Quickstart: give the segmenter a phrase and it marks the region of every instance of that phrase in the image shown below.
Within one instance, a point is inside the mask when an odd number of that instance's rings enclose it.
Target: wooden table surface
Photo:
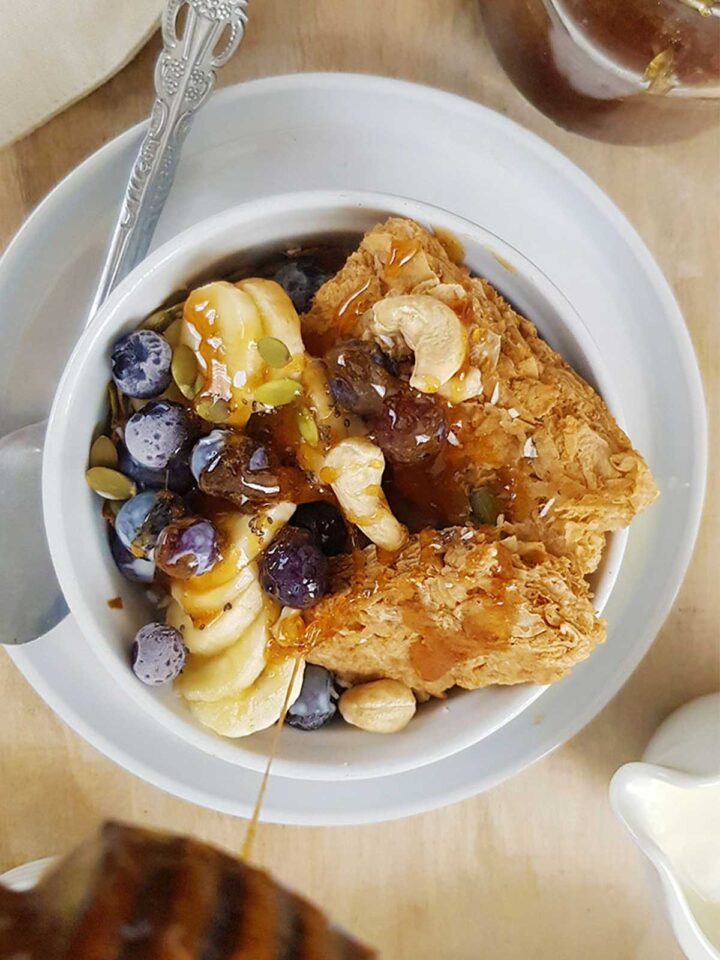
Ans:
[[[381,949],[389,959],[510,960],[532,957],[559,960],[677,960],[681,954],[650,896],[644,862],[607,807],[607,784],[620,764],[638,758],[654,728],[678,704],[718,688],[720,603],[715,552],[720,541],[720,467],[715,444],[704,522],[694,559],[674,609],[649,654],[619,695],[583,732],[551,756],[487,794],[443,810],[391,824],[355,828],[315,829],[261,826],[256,851],[257,860],[325,906],[332,915]],[[524,101],[496,66],[484,37],[475,0],[264,0],[253,4],[251,25],[242,54],[220,75],[223,83],[290,71],[341,70],[393,75],[452,90],[503,112],[551,142],[589,173],[628,215],[657,258],[679,297],[702,366],[711,417],[717,417],[720,398],[720,272],[718,262],[720,130],[716,129],[685,143],[655,148],[622,148],[596,143],[559,130]],[[108,816],[184,832],[237,851],[245,824],[172,798],[121,770],[72,733],[35,695],[6,657],[0,658],[0,872],[24,861],[65,851]],[[0,243],[6,243],[30,211],[62,176],[107,140],[146,115],[151,97],[150,77],[157,44],[154,38],[133,62],[109,83],[0,155]]]

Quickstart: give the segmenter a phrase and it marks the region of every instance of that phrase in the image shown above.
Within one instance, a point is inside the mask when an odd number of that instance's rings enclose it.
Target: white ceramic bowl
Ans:
[[[238,741],[226,740],[201,727],[172,688],[155,689],[141,685],[129,668],[129,646],[136,629],[152,617],[141,589],[121,577],[111,558],[98,498],[87,487],[84,477],[93,432],[105,418],[110,349],[118,337],[131,330],[174,291],[223,275],[241,263],[299,242],[334,233],[361,233],[390,214],[410,217],[426,225],[451,230],[465,246],[467,265],[494,284],[520,311],[535,322],[544,338],[602,393],[618,420],[623,421],[595,344],[572,306],[546,276],[512,247],[484,229],[436,207],[392,196],[332,191],[299,193],[265,198],[232,209],[192,227],[158,249],[121,283],[77,344],[61,379],[52,409],[45,446],[43,477],[44,514],[50,549],[61,586],[74,617],[108,669],[107,683],[119,684],[147,715],[147,723],[159,722],[203,750],[256,771],[264,769],[272,732],[266,731]],[[516,716],[541,694],[544,687],[524,685],[464,692],[424,705],[405,731],[385,738],[336,723],[310,735],[287,728],[281,736],[273,770],[279,776],[306,779],[370,778],[405,771],[444,758],[484,738]],[[612,537],[594,584],[597,609],[603,609],[619,570],[626,539],[623,533]],[[107,599],[121,595],[123,609],[109,609]]]

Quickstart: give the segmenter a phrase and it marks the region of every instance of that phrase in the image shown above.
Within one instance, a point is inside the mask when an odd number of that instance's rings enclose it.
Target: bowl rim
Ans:
[[[319,210],[356,208],[384,211],[385,215],[405,216],[468,235],[504,264],[509,263],[516,270],[558,310],[564,325],[572,332],[591,368],[604,399],[619,424],[623,426],[622,412],[597,345],[576,309],[552,280],[519,250],[485,227],[430,203],[387,193],[343,190],[305,190],[263,197],[233,206],[178,233],[154,251],[121,281],[88,324],[71,354],[57,386],[48,423],[43,460],[42,483],[43,510],[48,541],[57,576],[73,616],[110,675],[146,713],[186,742],[239,766],[263,773],[267,759],[240,747],[243,741],[220,737],[191,719],[182,720],[152,696],[150,689],[138,683],[131,670],[118,670],[117,660],[106,642],[96,640],[100,633],[78,577],[70,573],[76,567],[63,528],[62,511],[52,504],[56,491],[51,485],[62,447],[63,426],[78,377],[87,359],[107,330],[117,323],[124,300],[181,253],[200,248],[230,225],[308,208]],[[444,759],[491,735],[527,709],[548,687],[520,684],[528,692],[515,709],[506,711],[496,724],[486,723],[482,732],[453,738],[451,748],[428,749],[415,759],[391,761],[339,771],[337,763],[319,764],[275,758],[273,774],[290,779],[369,779],[402,773]],[[615,534],[613,564],[616,568],[608,589],[603,592],[602,610],[619,575],[627,537],[627,529]]]

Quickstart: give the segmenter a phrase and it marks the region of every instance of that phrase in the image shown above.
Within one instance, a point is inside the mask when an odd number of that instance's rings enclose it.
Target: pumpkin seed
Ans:
[[[319,441],[319,432],[317,424],[312,413],[308,408],[303,406],[297,412],[297,419],[299,432],[305,441],[313,446],[317,445]]]
[[[89,467],[101,467],[116,468],[118,464],[118,456],[116,448],[111,439],[104,435],[97,437],[91,446],[89,458]]]
[[[167,329],[162,334],[170,345],[173,350],[179,345],[184,322],[182,316],[173,321]]]
[[[122,501],[110,500],[104,500],[102,508],[102,516],[107,522],[114,526],[115,520],[122,505]]]
[[[135,483],[123,474],[116,470],[101,466],[92,467],[86,471],[86,480],[91,489],[105,499],[114,500],[126,500],[135,495],[137,489]]]
[[[159,333],[163,333],[176,320],[182,317],[184,302],[179,302],[170,306],[166,306],[155,311],[141,322],[139,329],[149,329]]]
[[[110,417],[111,421],[115,421],[118,417],[120,412],[119,407],[119,401],[117,388],[113,382],[110,382],[107,389],[110,412]]]
[[[295,380],[288,378],[284,378],[263,383],[255,392],[254,397],[256,401],[266,406],[276,407],[284,405],[292,401],[301,391],[301,385]]]
[[[119,394],[115,385],[114,382],[110,382],[107,388],[109,411],[110,421],[113,425],[119,420],[121,412],[120,407]]]
[[[175,383],[171,382],[167,389],[156,399],[163,399],[168,400],[174,403],[183,404],[186,399],[184,395]]]
[[[202,418],[213,423],[219,423],[227,420],[230,414],[230,408],[228,402],[222,398],[204,397],[197,402],[195,408],[197,414]]]
[[[114,382],[110,381],[108,385],[108,399],[110,411],[110,426],[113,430],[118,427],[123,427],[130,414],[128,398],[119,392]]]
[[[196,385],[198,378],[198,367],[196,353],[187,344],[180,344],[173,352],[171,369],[173,378],[181,393],[188,399],[193,399],[197,392]]]
[[[496,497],[489,487],[479,487],[471,490],[469,497],[472,514],[477,524],[484,525],[494,525],[498,519],[499,509]]]
[[[288,348],[284,342],[275,337],[267,336],[261,338],[258,342],[258,351],[265,362],[272,368],[278,369],[286,366],[290,359],[290,353]]]

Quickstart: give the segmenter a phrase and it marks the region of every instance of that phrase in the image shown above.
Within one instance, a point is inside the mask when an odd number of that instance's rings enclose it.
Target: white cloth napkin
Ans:
[[[98,86],[128,62],[156,28],[163,0],[0,0],[0,147],[26,134],[53,115]]]

